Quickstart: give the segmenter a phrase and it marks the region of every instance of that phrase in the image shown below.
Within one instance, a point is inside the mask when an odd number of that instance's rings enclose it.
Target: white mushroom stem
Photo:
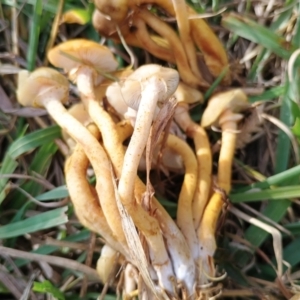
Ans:
[[[160,94],[165,88],[164,82],[155,75],[146,80],[142,84],[141,102],[139,106],[134,131],[127,150],[125,154],[123,167],[119,183],[118,189],[120,197],[124,206],[132,217],[135,224],[143,233],[152,251],[152,264],[158,275],[160,285],[166,290],[173,293],[173,287],[170,278],[174,277],[173,271],[157,220],[153,218],[140,206],[136,203],[134,195],[134,189],[137,171],[139,162],[146,145],[158,99],[161,99]],[[134,216],[140,216],[135,219]]]

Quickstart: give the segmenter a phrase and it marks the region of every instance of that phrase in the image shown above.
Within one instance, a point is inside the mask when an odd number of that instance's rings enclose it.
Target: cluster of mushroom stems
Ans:
[[[70,146],[70,153],[65,165],[66,184],[78,218],[82,225],[102,236],[106,243],[97,265],[97,270],[102,281],[106,282],[117,263],[126,262],[125,275],[133,268],[138,271],[132,280],[124,279],[124,295],[130,295],[136,288],[142,293],[165,299],[195,299],[209,297],[218,293],[211,287],[211,283],[218,279],[213,258],[216,248],[215,233],[218,219],[224,203],[224,198],[230,191],[231,169],[238,123],[242,118],[241,111],[249,106],[246,95],[239,89],[216,94],[210,99],[202,117],[201,125],[194,122],[189,115],[189,105],[203,101],[200,89],[209,85],[202,75],[197,63],[196,40],[212,76],[218,76],[228,64],[226,54],[217,38],[202,19],[191,19],[187,17],[196,13],[182,1],[146,1],[110,1],[110,6],[101,1],[95,3],[99,10],[95,11],[94,20],[101,17],[104,24],[109,23],[113,31],[118,27],[129,44],[145,47],[154,55],[171,63],[176,63],[178,70],[155,64],[144,65],[134,70],[117,70],[118,62],[108,48],[97,43],[82,39],[70,40],[60,44],[48,52],[48,60],[54,66],[63,70],[67,77],[52,68],[40,68],[31,73],[22,70],[19,75],[18,99],[21,104],[27,106],[44,107],[56,123],[62,128],[64,137]],[[149,157],[145,149],[151,153],[152,168],[158,168],[167,172],[182,172],[184,176],[178,199],[177,215],[175,221],[149,190],[150,182],[146,186],[136,174],[145,160],[149,172]],[[222,129],[222,140],[219,158],[217,179],[213,180],[211,148],[206,129],[212,126]],[[149,3],[159,6],[178,20],[179,37],[172,28],[147,9]],[[68,110],[63,106],[69,101],[69,80],[77,86],[81,101]],[[91,165],[97,182],[94,187],[87,179],[87,170]],[[213,46],[205,47],[205,35],[217,41]],[[194,149],[185,141],[185,135],[193,140]],[[149,35],[147,27],[151,27],[156,34]],[[158,135],[153,143],[149,143],[149,137]],[[161,122],[165,115],[169,118],[169,122]],[[223,80],[230,82],[229,72]],[[112,5],[125,9],[113,10]],[[128,23],[135,27],[134,31],[130,30]],[[128,147],[123,143],[129,139]]]

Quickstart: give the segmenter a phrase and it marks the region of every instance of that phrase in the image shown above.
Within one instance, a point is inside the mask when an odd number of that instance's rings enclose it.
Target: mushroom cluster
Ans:
[[[217,296],[221,286],[214,287],[212,283],[223,278],[216,271],[213,258],[216,248],[215,234],[217,222],[231,185],[231,168],[239,122],[243,116],[240,112],[249,106],[246,95],[238,89],[216,94],[209,101],[200,125],[194,122],[189,114],[189,104],[202,102],[203,97],[199,89],[209,88],[209,82],[200,66],[199,60],[203,56],[211,77],[217,77],[228,64],[226,53],[216,37],[204,21],[195,17],[196,13],[182,1],[160,0],[117,0],[113,1],[95,0],[97,9],[94,14],[94,26],[109,37],[118,40],[116,32],[120,31],[128,44],[142,47],[155,56],[177,66],[178,71],[156,64],[143,65],[135,70],[118,70],[117,61],[108,48],[97,43],[82,39],[69,40],[56,46],[48,52],[48,60],[55,67],[63,70],[67,77],[52,68],[40,68],[31,73],[23,71],[19,74],[18,101],[25,106],[44,107],[57,124],[62,128],[65,139],[70,147],[70,153],[65,165],[66,184],[79,221],[86,227],[102,236],[106,242],[96,267],[102,282],[107,282],[116,271],[116,265],[124,264],[123,296],[128,297],[138,290],[140,298],[144,296],[162,299],[206,299]],[[166,173],[179,172],[184,174],[178,198],[177,214],[175,221],[155,197],[155,190],[150,183],[150,171],[154,167]],[[205,128],[216,125],[223,132],[216,183],[212,178],[212,156],[208,137]],[[67,110],[64,105],[69,99],[69,80],[77,86],[81,102]],[[156,11],[176,18],[179,34],[156,14],[148,10],[150,4],[156,7]],[[93,186],[86,177],[89,165],[93,170],[97,182]],[[146,184],[138,177],[138,169],[146,168]],[[186,135],[194,141],[194,150],[185,140]],[[230,83],[230,73],[223,80],[224,85]],[[202,53],[196,51],[197,46]]]
[[[165,61],[176,65],[181,78],[188,85],[194,87],[208,88],[213,78],[218,77],[222,72],[226,72],[222,82],[228,86],[231,81],[230,73],[228,69],[228,60],[226,52],[219,40],[211,29],[203,19],[198,16],[196,11],[186,4],[185,0],[95,0],[96,9],[93,16],[93,23],[95,28],[101,35],[119,42],[122,37],[127,44],[142,48],[154,56]],[[163,20],[167,18],[175,18],[178,28],[178,35],[172,26]],[[149,10],[149,6],[155,9]],[[156,14],[152,13],[156,10]]]

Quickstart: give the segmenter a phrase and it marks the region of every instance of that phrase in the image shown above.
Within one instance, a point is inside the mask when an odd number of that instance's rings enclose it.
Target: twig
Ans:
[[[99,280],[97,272],[93,269],[76,261],[69,259],[59,257],[55,256],[36,254],[14,249],[8,247],[0,246],[0,255],[4,254],[13,257],[21,258],[30,260],[35,261],[43,261],[53,265],[55,265],[59,267],[64,267],[72,270],[81,272],[85,274],[91,279],[95,280]]]

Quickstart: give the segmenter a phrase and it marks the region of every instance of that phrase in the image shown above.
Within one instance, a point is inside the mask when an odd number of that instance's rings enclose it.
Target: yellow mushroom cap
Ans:
[[[176,98],[178,103],[185,103],[189,104],[198,103],[196,102],[202,103],[203,101],[203,96],[201,92],[196,89],[189,86],[181,81],[182,82],[179,82],[178,86],[174,94],[174,95]]]
[[[108,48],[95,42],[84,39],[73,39],[60,44],[53,48],[48,52],[48,58],[51,63],[55,66],[59,68],[63,68],[71,76],[81,67],[86,66],[91,68],[99,72],[99,76],[94,79],[94,85],[98,84],[103,77],[100,73],[107,72],[111,72],[117,69],[118,65],[117,61],[111,52]]]
[[[218,120],[221,115],[225,110],[230,109],[233,113],[237,113],[244,110],[250,106],[248,99],[245,93],[240,89],[234,89],[229,91],[213,95],[211,99],[210,99],[201,119],[201,126],[206,127],[216,124]]]
[[[138,110],[139,104],[141,99],[141,95],[143,86],[143,82],[148,80],[152,77],[155,76],[162,80],[165,87],[164,91],[161,92],[161,99],[164,100],[170,97],[175,91],[178,85],[179,81],[179,75],[177,71],[173,69],[163,67],[159,65],[152,64],[148,64],[140,67],[131,74],[124,82],[121,86],[121,93],[124,100],[127,105],[133,109]]]
[[[43,107],[43,101],[46,101],[45,94],[47,93],[47,98],[57,99],[64,103],[68,101],[69,91],[69,83],[67,79],[61,74],[57,71],[53,69],[44,67],[35,70],[34,72],[25,74],[28,71],[21,71],[19,75],[17,94],[18,102],[24,106],[28,106]]]

